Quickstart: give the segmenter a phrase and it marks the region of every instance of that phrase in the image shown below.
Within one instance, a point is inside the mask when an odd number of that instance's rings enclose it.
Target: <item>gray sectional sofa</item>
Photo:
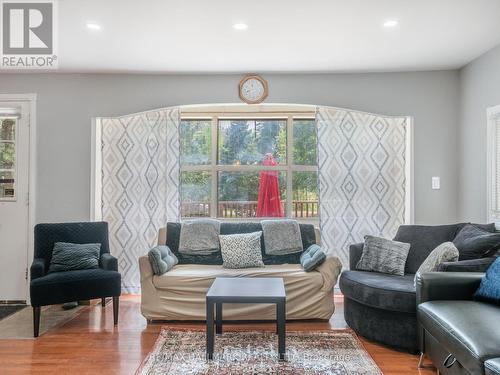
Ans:
[[[344,314],[347,324],[357,333],[367,338],[380,343],[412,352],[418,352],[416,305],[416,290],[414,284],[415,274],[421,264],[435,247],[444,242],[452,241],[456,235],[467,223],[435,226],[404,225],[399,228],[394,240],[412,244],[406,263],[404,276],[389,275],[373,272],[357,271],[356,266],[362,254],[363,244],[355,244],[350,247],[350,270],[343,271],[338,284],[344,296]],[[447,271],[484,272],[494,260],[494,258],[482,258],[441,264],[439,271]],[[479,226],[488,231],[495,231],[494,225],[488,224]]]

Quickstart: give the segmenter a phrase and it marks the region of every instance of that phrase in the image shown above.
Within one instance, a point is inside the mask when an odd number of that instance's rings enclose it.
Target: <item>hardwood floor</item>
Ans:
[[[204,323],[156,323],[148,325],[140,313],[140,296],[121,296],[119,323],[117,327],[113,327],[113,306],[108,302],[103,312],[100,305],[93,304],[84,310],[74,319],[62,326],[54,329],[34,340],[0,340],[0,374],[105,374],[133,374],[152,347],[162,326],[181,327],[197,329],[204,329]],[[417,374],[426,375],[435,374],[435,370],[417,370],[418,357],[410,354],[389,349],[362,339],[367,350],[385,374]],[[341,297],[336,297],[336,311],[330,322],[287,322],[287,330],[341,329],[346,327],[343,317]],[[228,324],[223,327],[229,330],[275,329],[274,324],[268,323],[258,324]]]

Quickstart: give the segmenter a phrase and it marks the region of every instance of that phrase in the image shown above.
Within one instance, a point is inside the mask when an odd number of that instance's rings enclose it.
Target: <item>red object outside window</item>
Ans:
[[[284,212],[281,201],[279,185],[278,171],[270,170],[266,170],[261,172],[260,173],[260,184],[256,214],[257,217],[284,217]],[[267,166],[276,166],[278,164],[271,153],[267,153],[264,158],[262,165]]]

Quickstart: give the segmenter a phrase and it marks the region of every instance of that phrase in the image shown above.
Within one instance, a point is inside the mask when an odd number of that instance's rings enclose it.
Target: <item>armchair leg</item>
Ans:
[[[101,298],[101,305],[103,308],[106,304],[106,298],[104,297],[105,298]]]
[[[113,299],[113,309],[114,325],[117,325],[118,321],[119,305],[119,298],[118,296],[114,296]]]
[[[33,307],[33,320],[34,332],[34,336],[35,338],[39,336],[39,329],[40,321],[41,307]]]

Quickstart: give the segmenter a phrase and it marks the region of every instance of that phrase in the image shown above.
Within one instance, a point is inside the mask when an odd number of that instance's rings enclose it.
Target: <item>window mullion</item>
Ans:
[[[287,145],[286,149],[287,159],[286,187],[286,201],[285,216],[290,217],[292,216],[292,201],[293,197],[292,176],[293,154],[293,116],[289,115],[287,118]]]
[[[217,218],[218,196],[218,179],[217,164],[218,142],[218,117],[213,115],[211,126],[211,192],[210,213],[210,217]]]

